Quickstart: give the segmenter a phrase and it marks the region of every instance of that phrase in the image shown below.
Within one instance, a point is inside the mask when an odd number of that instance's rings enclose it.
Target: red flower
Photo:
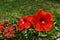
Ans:
[[[15,28],[12,24],[8,24],[5,28],[3,34],[4,32],[3,36],[9,38],[14,36],[15,32]]]
[[[31,24],[30,22],[32,18],[31,16],[24,16],[17,22],[18,28],[18,30],[23,30],[24,28],[28,28],[26,29],[30,28]]]
[[[10,26],[10,32],[14,30],[15,28],[12,24],[8,25]]]
[[[0,33],[3,37],[4,35],[4,39],[5,37],[8,38],[13,37],[14,36],[16,27],[11,24],[10,25],[7,21],[5,22],[1,22],[0,25]]]
[[[8,27],[6,27],[4,31],[4,33],[8,33]]]
[[[36,14],[33,15],[33,21],[34,27],[36,31],[47,31],[51,30],[52,26],[52,15],[48,12],[44,12],[43,10],[39,10]]]

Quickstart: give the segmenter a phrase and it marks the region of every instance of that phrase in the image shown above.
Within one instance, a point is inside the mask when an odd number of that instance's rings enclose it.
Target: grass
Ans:
[[[0,0],[0,21],[7,19],[11,19],[13,17],[11,16],[16,17],[22,17],[20,16],[35,14],[33,13],[38,12],[36,11],[40,9],[44,9],[44,10],[52,13],[54,19],[60,22],[59,19],[60,21],[59,17],[60,19],[60,2],[59,4],[60,1],[59,0],[55,1],[57,0],[53,1],[55,0],[50,1],[52,0]],[[56,17],[57,15],[57,19]]]

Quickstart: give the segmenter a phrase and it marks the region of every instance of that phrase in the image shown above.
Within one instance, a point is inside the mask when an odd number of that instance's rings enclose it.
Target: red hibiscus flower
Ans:
[[[36,31],[47,31],[51,30],[52,26],[52,15],[48,12],[44,12],[43,10],[39,10],[36,14],[33,15],[33,21],[34,27]]]
[[[17,23],[18,27],[18,30],[23,30],[25,27],[26,29],[30,28],[31,24],[31,21],[32,17],[30,16],[24,16],[21,18],[20,19]]]

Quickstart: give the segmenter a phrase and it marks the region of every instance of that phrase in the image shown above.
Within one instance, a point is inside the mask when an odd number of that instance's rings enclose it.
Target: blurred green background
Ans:
[[[35,13],[40,9],[42,9],[46,11],[51,12],[54,20],[56,20],[59,24],[60,22],[60,0],[0,0],[0,21],[4,21],[4,20],[8,19],[8,20],[13,18],[14,19],[16,17],[20,17],[24,15],[31,15]]]
[[[59,32],[60,32],[60,0],[0,0],[0,22],[4,21],[8,19],[9,20],[15,20],[17,16],[18,18],[22,17],[20,16],[31,15],[35,13],[40,9],[42,9],[46,11],[51,13],[53,18],[53,27],[54,25],[53,29],[54,28],[52,32],[51,30],[51,34],[55,36],[52,36],[52,38],[56,36],[56,35],[53,34]],[[56,24],[58,25],[55,25]],[[59,28],[58,29],[58,27],[59,27]],[[56,29],[56,30],[55,31],[55,29]],[[58,30],[58,31],[57,32],[57,30]]]

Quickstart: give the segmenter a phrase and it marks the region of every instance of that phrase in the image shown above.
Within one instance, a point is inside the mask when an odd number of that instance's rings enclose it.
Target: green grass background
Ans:
[[[42,9],[46,11],[51,12],[53,17],[53,20],[56,20],[59,24],[60,22],[60,0],[0,0],[0,21],[4,21],[4,20],[8,19],[8,20],[13,18],[14,19],[16,17],[20,17],[26,15],[31,15],[35,13],[40,9]]]

